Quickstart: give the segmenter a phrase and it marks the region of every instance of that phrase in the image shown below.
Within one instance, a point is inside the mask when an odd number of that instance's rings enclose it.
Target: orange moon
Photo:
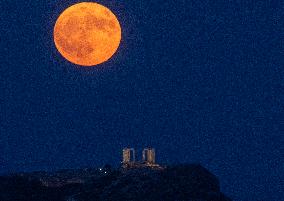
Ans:
[[[54,42],[56,47],[62,56],[69,61],[75,64],[83,66],[94,66],[102,63],[110,59],[118,49],[121,39],[121,26],[116,16],[107,8],[99,4],[91,2],[82,2],[69,7],[58,17],[54,27]]]

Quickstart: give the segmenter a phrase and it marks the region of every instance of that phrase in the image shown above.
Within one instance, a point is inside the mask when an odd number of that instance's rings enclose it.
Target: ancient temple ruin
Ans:
[[[124,148],[123,151],[123,162],[121,163],[131,163],[135,162],[135,150],[132,148]]]
[[[144,163],[151,164],[155,164],[155,149],[153,148],[145,148],[142,153],[142,160]]]
[[[156,158],[155,149],[153,148],[145,148],[142,152],[142,160],[138,161],[136,161],[135,149],[133,148],[124,148],[123,150],[123,154],[122,167],[127,169],[128,168],[140,168],[147,167],[157,169],[162,169],[162,167],[156,163],[156,161],[155,156]]]

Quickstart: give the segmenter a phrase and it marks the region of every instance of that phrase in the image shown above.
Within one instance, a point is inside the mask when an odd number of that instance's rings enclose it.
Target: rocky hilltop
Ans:
[[[217,177],[200,165],[178,165],[176,166],[170,166],[163,169],[138,168],[136,169],[113,169],[107,166],[102,169],[67,170],[51,174],[42,172],[38,173],[23,174],[0,177],[0,200],[3,201],[231,201],[220,190],[220,185]]]

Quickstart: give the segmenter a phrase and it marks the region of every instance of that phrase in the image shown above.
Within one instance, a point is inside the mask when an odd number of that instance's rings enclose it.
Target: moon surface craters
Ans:
[[[95,65],[103,62],[109,59],[116,51],[119,45],[121,38],[121,27],[115,15],[108,9],[96,3],[87,3],[85,2],[72,6],[64,11],[57,20],[54,30],[54,40],[57,48],[62,55],[68,60],[74,63],[87,66]]]

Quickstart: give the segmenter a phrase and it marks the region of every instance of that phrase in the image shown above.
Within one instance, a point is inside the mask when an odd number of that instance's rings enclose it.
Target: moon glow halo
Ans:
[[[113,13],[107,8],[99,4],[91,2],[83,2],[71,6],[61,13],[56,22],[54,28],[54,42],[57,49],[64,58],[75,64],[83,66],[94,66],[102,63],[110,59],[118,49],[121,39],[121,29],[119,21]]]

